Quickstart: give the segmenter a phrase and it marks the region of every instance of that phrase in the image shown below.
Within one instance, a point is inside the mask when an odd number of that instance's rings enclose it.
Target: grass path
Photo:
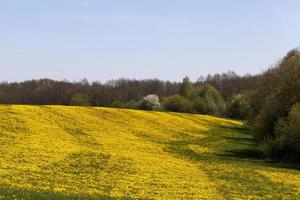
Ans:
[[[257,150],[249,132],[245,130],[240,122],[207,116],[186,114],[138,111],[134,110],[123,110],[107,108],[93,108],[54,106],[0,106],[0,199],[139,199],[272,199],[300,199],[300,171],[295,169],[281,167],[267,162]]]

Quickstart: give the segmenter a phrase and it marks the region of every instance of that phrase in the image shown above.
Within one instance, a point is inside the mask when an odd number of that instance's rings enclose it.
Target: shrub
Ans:
[[[158,110],[160,108],[160,104],[158,96],[156,95],[150,94],[152,95],[146,95],[148,96],[144,97],[140,105],[140,109],[147,110]]]
[[[231,97],[228,103],[227,110],[227,116],[231,118],[242,120],[250,119],[252,112],[251,106],[250,105],[248,101],[241,95],[235,95]]]
[[[190,104],[188,100],[182,96],[180,95],[174,95],[172,96],[166,97],[163,102],[163,106],[165,110],[169,111],[178,112],[189,112],[190,110]]]
[[[193,102],[193,109],[197,112],[203,114],[222,115],[225,113],[226,108],[225,103],[222,96],[221,95],[214,87],[208,84],[202,84],[195,89],[195,93],[199,95],[198,96]]]
[[[74,95],[73,95],[71,99],[71,105],[78,106],[90,106],[89,96],[88,98],[88,96],[84,94],[79,93]]]
[[[294,105],[289,113],[287,118],[283,118],[279,120],[278,121],[275,126],[275,139],[273,140],[267,141],[270,143],[269,148],[269,153],[274,159],[279,160],[283,160],[296,162],[300,162],[300,103],[296,103],[298,104]]]
[[[140,102],[138,102],[134,100],[131,100],[125,104],[125,108],[132,109],[138,109],[140,106]]]
[[[203,98],[196,98],[198,99],[194,100],[192,107],[195,112],[203,114],[207,114],[208,112],[208,106],[206,102]]]
[[[125,103],[117,101],[114,101],[111,105],[111,107],[118,108],[124,108],[125,107]]]

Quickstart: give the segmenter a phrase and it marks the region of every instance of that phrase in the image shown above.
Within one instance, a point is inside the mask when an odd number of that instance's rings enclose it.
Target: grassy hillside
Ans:
[[[266,162],[257,151],[249,132],[245,130],[240,122],[206,116],[198,115],[111,109],[107,108],[93,108],[50,106],[0,106],[0,199],[68,199],[131,198],[148,199],[157,198],[168,199],[172,198],[221,199],[300,199],[300,170],[285,168]]]

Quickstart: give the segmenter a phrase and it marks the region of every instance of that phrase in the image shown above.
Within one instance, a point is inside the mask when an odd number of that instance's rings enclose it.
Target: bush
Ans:
[[[206,101],[202,98],[196,98],[198,99],[194,100],[192,107],[195,112],[203,114],[207,114],[208,112],[208,106]]]
[[[252,112],[251,106],[250,105],[248,101],[241,95],[233,95],[229,101],[227,108],[227,116],[231,118],[236,119],[243,120],[250,119]]]
[[[140,102],[138,102],[134,100],[131,100],[125,104],[125,108],[132,109],[138,109],[140,106]]]
[[[270,143],[269,147],[268,152],[271,156],[272,157],[277,160],[282,160],[296,162],[300,162],[300,103],[294,105],[289,113],[287,118],[279,119],[275,126],[275,139],[273,140],[267,141]]]
[[[116,108],[124,108],[125,107],[125,103],[117,101],[114,101],[111,105],[111,107]]]
[[[180,95],[174,95],[172,96],[166,97],[163,102],[163,106],[165,110],[169,111],[178,112],[189,112],[190,110],[190,104],[188,100],[182,96]]]
[[[224,115],[226,108],[225,103],[222,96],[221,95],[214,87],[208,84],[202,84],[196,89],[195,93],[199,95],[197,96],[193,102],[193,109],[197,112],[203,114],[222,115]]]
[[[147,95],[142,101],[140,105],[140,109],[145,110],[158,110],[160,108],[160,104],[159,99],[157,95]]]

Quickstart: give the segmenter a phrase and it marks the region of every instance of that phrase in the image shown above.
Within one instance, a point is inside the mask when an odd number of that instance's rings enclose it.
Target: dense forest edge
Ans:
[[[187,76],[180,82],[161,81],[157,79],[139,80],[122,79],[109,81],[105,83],[95,82],[90,83],[85,79],[79,82],[59,81],[44,79],[10,83],[6,82],[0,83],[0,104],[56,105],[98,106],[137,109],[195,113],[226,117],[245,121],[248,127],[253,130],[254,137],[264,153],[275,161],[280,162],[300,163],[300,50],[291,50],[286,56],[261,74],[240,76],[231,71],[226,73],[211,75],[199,78],[196,82],[191,82]]]

